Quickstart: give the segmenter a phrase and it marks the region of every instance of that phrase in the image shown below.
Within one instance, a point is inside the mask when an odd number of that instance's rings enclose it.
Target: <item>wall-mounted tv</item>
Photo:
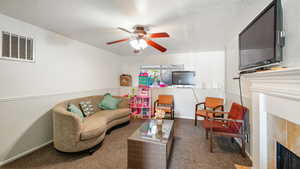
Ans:
[[[274,0],[239,34],[239,70],[256,69],[254,68],[269,66],[278,63],[282,62],[282,49],[284,45],[283,22],[281,0]]]
[[[172,74],[172,84],[175,85],[195,85],[195,81],[194,83],[195,77],[195,72],[193,71],[173,71]]]

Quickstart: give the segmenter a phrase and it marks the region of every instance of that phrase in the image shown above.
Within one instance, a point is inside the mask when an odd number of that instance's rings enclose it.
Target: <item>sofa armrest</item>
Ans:
[[[69,146],[73,146],[78,142],[80,141],[80,135],[82,128],[82,122],[80,118],[72,113],[73,112],[68,112],[65,107],[61,106],[57,106],[52,109],[53,113],[53,135],[54,145],[60,149],[68,149]]]
[[[123,100],[119,103],[118,107],[121,108],[129,108],[129,98],[125,97],[120,98]]]

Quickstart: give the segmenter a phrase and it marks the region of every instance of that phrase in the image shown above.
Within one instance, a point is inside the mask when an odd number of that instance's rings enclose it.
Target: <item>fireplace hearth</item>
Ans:
[[[300,157],[299,157],[295,154],[279,143],[277,143],[277,169],[300,169]]]

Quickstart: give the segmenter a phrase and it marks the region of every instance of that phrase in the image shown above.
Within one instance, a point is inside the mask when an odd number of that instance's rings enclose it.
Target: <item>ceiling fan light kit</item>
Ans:
[[[148,45],[146,41],[144,39],[140,39],[137,38],[130,40],[130,42],[129,42],[132,47],[137,50],[141,50],[145,49]]]
[[[119,27],[118,29],[128,33],[130,34],[130,38],[127,38],[115,41],[109,42],[106,44],[109,45],[122,42],[129,41],[129,43],[134,49],[134,53],[139,53],[140,51],[145,49],[148,45],[162,52],[164,52],[168,50],[164,47],[151,40],[151,39],[156,38],[166,38],[170,37],[168,33],[164,32],[158,33],[152,33],[148,34],[147,31],[149,31],[149,28],[141,25],[137,25],[133,27],[134,31],[132,32],[126,29],[122,28]]]

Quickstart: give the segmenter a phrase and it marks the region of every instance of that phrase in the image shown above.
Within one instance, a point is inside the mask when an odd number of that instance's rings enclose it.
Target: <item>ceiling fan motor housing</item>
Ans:
[[[144,28],[146,27],[141,25],[137,25],[133,27],[134,31],[134,33],[141,35],[145,35],[148,33],[146,31],[150,30],[148,28]]]

